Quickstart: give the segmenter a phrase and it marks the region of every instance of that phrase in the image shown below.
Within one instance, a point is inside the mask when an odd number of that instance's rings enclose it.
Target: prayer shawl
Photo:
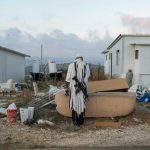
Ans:
[[[71,92],[70,99],[70,109],[76,111],[79,116],[82,112],[84,112],[86,105],[86,99],[82,91],[81,89],[77,94],[76,89],[77,91],[76,82],[76,81],[72,78],[76,76],[79,81],[80,82],[81,82],[86,86],[85,82],[87,81],[87,71],[85,62],[81,59],[78,59],[76,60],[70,65],[68,71],[69,69],[70,79],[70,88]]]

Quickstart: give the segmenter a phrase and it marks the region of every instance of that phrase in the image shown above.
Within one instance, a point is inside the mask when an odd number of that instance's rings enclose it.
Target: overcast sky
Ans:
[[[43,44],[43,56],[52,58],[56,57],[65,58],[73,58],[78,51],[85,57],[93,59],[102,59],[101,51],[105,50],[115,37],[116,38],[119,34],[138,34],[143,33],[150,34],[150,10],[149,8],[150,4],[150,0],[0,0],[0,45],[20,51],[32,56],[32,57],[37,56],[36,57],[40,56],[40,45]]]

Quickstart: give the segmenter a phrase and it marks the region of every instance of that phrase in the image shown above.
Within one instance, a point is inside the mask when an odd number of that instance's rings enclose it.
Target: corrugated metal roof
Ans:
[[[30,57],[30,56],[23,53],[18,52],[14,50],[4,47],[0,46],[0,50],[4,50],[9,52],[12,53],[20,55],[26,57]]]

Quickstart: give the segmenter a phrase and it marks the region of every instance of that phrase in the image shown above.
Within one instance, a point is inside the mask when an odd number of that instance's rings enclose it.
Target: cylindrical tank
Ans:
[[[39,59],[35,59],[33,60],[32,71],[34,73],[39,73]]]
[[[56,73],[57,71],[57,69],[55,61],[53,61],[49,60],[48,63],[49,69],[49,73]]]

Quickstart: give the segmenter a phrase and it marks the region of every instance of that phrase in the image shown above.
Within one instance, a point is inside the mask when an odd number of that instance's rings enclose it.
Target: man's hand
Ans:
[[[68,96],[69,94],[69,82],[66,82],[66,86],[65,95]]]
[[[65,95],[68,96],[69,96],[69,89],[66,89],[65,91]]]

